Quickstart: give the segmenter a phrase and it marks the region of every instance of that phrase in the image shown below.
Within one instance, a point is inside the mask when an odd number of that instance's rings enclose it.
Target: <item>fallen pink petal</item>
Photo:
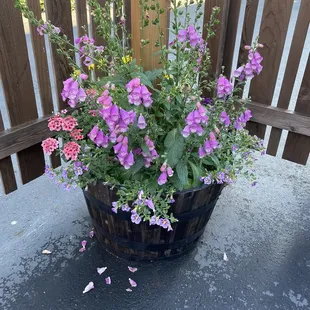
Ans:
[[[127,288],[126,291],[128,292],[132,292],[132,289],[131,288]]]
[[[82,247],[86,247],[87,243],[86,239],[85,241],[84,239],[81,243]]]
[[[138,270],[137,268],[128,266],[129,271],[134,273],[135,272]]]
[[[133,280],[130,278],[129,277],[129,282],[131,286],[132,287],[136,287],[137,285],[137,283]]]
[[[89,283],[85,288],[83,292],[83,294],[87,293],[88,292],[93,289],[94,289],[94,283],[93,282],[89,282]]]
[[[52,253],[52,252],[46,249],[42,251],[42,254],[47,254],[47,255]]]
[[[111,278],[109,277],[108,276],[105,280],[107,285],[110,285],[111,283]]]
[[[105,267],[99,268],[98,266],[97,271],[99,275],[100,275],[106,271],[107,267]]]
[[[92,229],[89,233],[89,237],[92,238],[94,237],[95,233]]]
[[[224,261],[228,261],[228,258],[226,253],[224,251],[223,259]]]
[[[86,249],[87,248],[83,247],[79,249],[79,253],[80,251],[81,253],[85,251]]]

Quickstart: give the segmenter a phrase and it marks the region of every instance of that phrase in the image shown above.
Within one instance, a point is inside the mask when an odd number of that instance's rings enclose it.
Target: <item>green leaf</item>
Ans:
[[[188,173],[187,162],[183,160],[179,161],[176,167],[176,169],[177,175],[180,181],[183,186],[187,184],[188,180]]]
[[[116,76],[109,76],[101,78],[99,82],[98,83],[99,86],[102,86],[109,82],[110,82],[118,86],[125,86],[125,82],[123,78],[119,75],[114,75]]]
[[[152,82],[155,80],[160,76],[161,76],[161,75],[163,71],[162,69],[155,69],[151,71],[147,71],[143,73],[148,77],[146,78],[150,79],[148,80]]]
[[[144,153],[148,154],[149,155],[150,155],[150,151],[146,144],[144,143],[142,143],[141,147]]]
[[[184,140],[182,136],[178,130],[176,129],[172,129],[167,135],[165,139],[164,144],[167,150],[167,156],[168,164],[172,167],[173,167],[178,163],[180,159],[183,154],[184,148]]]
[[[142,72],[134,72],[130,74],[132,78],[134,78],[139,77],[142,84],[143,84],[153,89],[154,89],[154,88],[151,82],[146,74]]]
[[[181,182],[180,181],[180,180],[176,174],[174,174],[170,179],[172,183],[177,190],[182,190],[183,188],[183,186]]]
[[[197,186],[201,185],[201,183],[199,179],[204,173],[204,172],[200,167],[196,166],[193,162],[189,161],[189,165],[190,164],[193,175],[193,179],[192,184],[193,187],[197,187]]]
[[[134,165],[128,170],[132,175],[135,175],[144,165],[144,158],[140,156],[136,159],[136,160]]]
[[[213,154],[210,155],[210,156],[213,161],[215,165],[215,167],[219,168],[221,165],[219,159]]]

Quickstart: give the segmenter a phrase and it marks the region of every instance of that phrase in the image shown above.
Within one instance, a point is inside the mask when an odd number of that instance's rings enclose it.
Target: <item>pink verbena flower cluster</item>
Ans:
[[[84,102],[86,98],[86,94],[84,90],[80,87],[78,82],[71,77],[63,82],[64,87],[61,94],[62,96],[63,101],[69,99],[68,103],[72,108],[76,107],[76,106],[79,101]]]
[[[56,116],[51,117],[48,121],[48,126],[51,132],[52,131],[60,131],[62,130],[71,132],[78,124],[76,119],[72,116],[62,117],[58,114],[54,115]]]
[[[163,184],[167,183],[168,179],[168,177],[172,177],[174,173],[174,172],[171,167],[168,166],[166,162],[160,168],[161,173],[157,181],[157,182],[159,185],[163,185]]]
[[[209,139],[206,139],[203,146],[200,146],[198,152],[199,158],[202,158],[206,156],[206,155],[210,155],[215,149],[219,147],[219,144],[214,133],[212,132],[210,132],[209,137]]]
[[[88,135],[88,136],[98,147],[102,146],[101,147],[107,148],[108,146],[109,141],[108,136],[105,135],[102,130],[101,131],[97,125],[93,127],[93,128]]]
[[[237,70],[234,71],[233,76],[237,78],[241,81],[245,79],[251,80],[255,75],[259,75],[263,68],[261,64],[263,58],[260,54],[255,48],[254,50],[249,46],[245,46],[245,48],[249,50],[248,57],[248,62],[244,65],[240,66]],[[258,43],[255,47],[262,47],[264,46]]]
[[[70,142],[72,141],[68,142],[64,145],[63,152],[65,156],[66,160],[77,160],[77,157],[80,151],[80,145],[75,142]]]
[[[251,111],[249,110],[247,110],[243,113],[235,120],[234,125],[234,126],[236,130],[240,130],[244,128],[246,124],[252,117]]]
[[[59,144],[58,140],[57,140],[53,138],[46,138],[42,143],[43,152],[49,155],[51,155],[53,151],[57,149]]]
[[[84,137],[82,133],[82,129],[75,129],[71,131],[70,136],[72,138],[77,141],[80,140],[82,140]]]
[[[126,85],[127,92],[129,93],[128,98],[129,103],[138,106],[142,104],[145,107],[149,107],[151,106],[153,101],[151,98],[151,94],[148,90],[146,86],[141,84],[140,78],[134,78],[127,84]]]
[[[201,125],[203,124],[206,125],[208,124],[208,117],[206,109],[199,103],[197,103],[196,109],[190,112],[186,118],[186,125],[182,132],[183,137],[187,138],[191,133],[195,133],[200,136],[204,133],[204,131]]]
[[[98,46],[94,45],[95,41],[93,38],[90,38],[86,35],[83,36],[78,38],[75,41],[76,44],[80,44],[81,46],[79,49],[79,54],[81,59],[84,58],[83,62],[85,66],[89,66],[93,64],[93,57],[90,56],[92,55],[97,56],[101,54],[104,50],[104,46]]]
[[[217,83],[217,97],[220,98],[224,98],[225,96],[229,96],[232,92],[233,87],[229,80],[223,76],[220,76]]]

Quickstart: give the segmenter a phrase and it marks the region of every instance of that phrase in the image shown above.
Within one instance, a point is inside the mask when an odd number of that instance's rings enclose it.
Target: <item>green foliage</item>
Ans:
[[[234,124],[246,110],[246,101],[241,101],[241,93],[244,83],[239,80],[229,96],[209,98],[210,104],[203,105],[205,93],[214,93],[218,82],[218,77],[209,77],[209,70],[211,62],[209,51],[204,41],[199,37],[199,44],[191,44],[189,37],[189,27],[195,27],[197,35],[202,33],[197,24],[202,15],[203,0],[171,1],[171,9],[174,17],[170,31],[177,39],[166,46],[160,23],[160,18],[164,11],[157,0],[139,0],[141,12],[140,28],[142,33],[147,26],[157,30],[158,36],[153,44],[160,49],[154,56],[158,57],[161,68],[144,72],[143,63],[138,66],[128,43],[130,37],[125,26],[126,16],[122,15],[123,0],[106,0],[102,7],[97,0],[87,0],[96,25],[96,33],[102,36],[105,43],[104,49],[96,52],[96,42],[84,44],[91,66],[84,72],[76,63],[72,55],[79,52],[80,46],[69,41],[65,34],[57,32],[51,23],[36,19],[24,0],[15,0],[16,6],[29,21],[49,36],[51,42],[57,45],[57,49],[71,64],[73,71],[71,77],[79,87],[87,92],[72,115],[77,121],[76,128],[84,138],[76,139],[72,132],[62,127],[57,136],[62,139],[58,151],[66,162],[66,166],[55,170],[48,168],[46,174],[58,175],[58,183],[67,188],[78,186],[84,188],[93,183],[104,182],[119,188],[118,193],[119,198],[115,208],[120,209],[128,204],[145,221],[157,218],[175,220],[170,211],[170,203],[175,191],[201,186],[201,178],[206,182],[222,182],[221,177],[225,175],[225,182],[230,183],[243,173],[250,181],[255,181],[254,168],[254,152],[263,150],[262,143],[257,137],[251,137],[246,129],[236,130]],[[217,18],[219,8],[214,7],[209,23],[205,25],[207,40],[216,35],[214,28],[219,22]],[[66,159],[64,148],[69,142],[78,144],[79,150],[77,160]],[[201,156],[200,151],[213,135],[219,144]],[[110,139],[104,145],[96,133],[93,137],[90,133],[96,128]],[[139,86],[135,86],[136,93],[126,87],[130,81],[139,77]],[[230,117],[230,124],[224,125],[220,118],[223,111]],[[197,3],[193,21],[190,17],[189,5]],[[103,72],[100,79],[94,79],[92,72],[94,68]],[[110,5],[116,6],[116,19],[111,18]],[[143,102],[148,95],[149,91],[153,103],[146,106]],[[155,211],[145,204],[149,198],[154,202]],[[122,113],[128,112],[136,116],[128,121]],[[63,110],[58,115],[63,121],[69,117]],[[151,42],[147,39],[141,40],[142,55],[143,48]],[[134,162],[125,164],[132,151]],[[189,128],[199,124],[202,130]],[[81,73],[88,74],[86,80],[82,78]],[[104,118],[105,113],[111,113],[110,118]],[[196,117],[188,120],[190,112]],[[110,103],[103,103],[108,95]],[[251,51],[256,51],[257,41]],[[184,40],[180,34],[186,32]],[[117,110],[112,112],[112,104]],[[76,95],[75,88],[72,97]],[[146,124],[141,119],[142,115]]]

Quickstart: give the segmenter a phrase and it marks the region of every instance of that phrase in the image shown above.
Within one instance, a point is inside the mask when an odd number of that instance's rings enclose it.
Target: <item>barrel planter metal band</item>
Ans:
[[[168,231],[156,225],[149,225],[147,221],[137,225],[132,223],[130,219],[130,213],[119,210],[117,214],[112,212],[112,202],[117,200],[117,189],[111,189],[108,185],[98,184],[83,191],[90,215],[91,215],[97,238],[104,247],[110,252],[120,257],[132,260],[151,260],[179,256],[187,252],[193,248],[203,233],[222,190],[223,186],[215,184],[185,191],[179,192],[174,195],[175,203],[171,204],[171,210],[179,222],[172,224],[173,231]]]

